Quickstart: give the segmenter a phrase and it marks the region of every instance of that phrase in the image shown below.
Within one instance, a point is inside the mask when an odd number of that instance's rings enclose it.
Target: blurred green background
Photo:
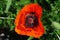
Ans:
[[[40,38],[38,40],[60,40],[60,0],[0,0],[0,29],[2,32],[1,28],[7,28],[8,30],[12,32],[13,30],[14,32],[14,26],[15,28],[14,21],[16,16],[19,10],[20,10],[26,5],[32,3],[36,3],[42,6],[43,10],[43,15],[41,19],[43,23],[44,27],[46,31],[44,35]],[[29,40],[33,40],[31,39],[37,40],[37,39],[32,38],[34,37],[30,37],[26,39]],[[25,40],[25,39],[24,38],[24,40]]]

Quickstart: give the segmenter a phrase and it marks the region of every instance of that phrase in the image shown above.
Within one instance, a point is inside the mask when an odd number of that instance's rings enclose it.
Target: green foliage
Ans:
[[[30,37],[26,40],[32,40],[33,38],[34,37]]]
[[[56,34],[60,35],[60,0],[0,0],[0,28],[5,27],[9,28],[10,31],[14,30],[15,25],[14,27],[14,21],[18,11],[22,9],[25,5],[32,3],[36,3],[42,6],[43,8],[43,12],[42,19],[41,19],[43,23],[44,27],[46,31],[46,33],[40,38],[38,39],[41,40],[58,40],[59,39],[57,35]],[[30,37],[28,40],[30,40],[32,38]],[[52,25],[53,25],[53,26],[52,27]]]
[[[12,4],[12,0],[7,0],[6,7],[5,13],[6,12],[7,13],[9,9],[11,4]]]
[[[54,27],[55,28],[58,30],[60,30],[60,23],[54,22],[52,22],[52,24]]]

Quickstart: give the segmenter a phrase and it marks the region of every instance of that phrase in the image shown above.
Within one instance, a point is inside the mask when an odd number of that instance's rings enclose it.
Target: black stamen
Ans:
[[[27,16],[25,22],[26,27],[33,27],[38,25],[38,20],[36,16],[32,14],[31,14]],[[31,20],[30,22],[28,21]]]

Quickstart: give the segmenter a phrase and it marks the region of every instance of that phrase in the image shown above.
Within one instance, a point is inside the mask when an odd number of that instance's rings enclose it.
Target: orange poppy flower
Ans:
[[[30,36],[37,38],[38,38],[43,35],[45,31],[44,32],[44,28],[40,19],[41,19],[42,13],[42,7],[40,5],[36,4],[28,4],[30,5],[26,5],[25,8],[24,6],[22,10],[20,10],[15,20],[15,27],[16,25],[15,30],[17,34],[18,34]]]

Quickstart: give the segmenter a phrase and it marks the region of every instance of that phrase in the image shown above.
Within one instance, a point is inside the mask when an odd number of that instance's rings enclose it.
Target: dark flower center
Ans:
[[[26,27],[33,27],[38,25],[38,21],[37,17],[33,14],[30,14],[26,16],[26,18],[25,23]]]

